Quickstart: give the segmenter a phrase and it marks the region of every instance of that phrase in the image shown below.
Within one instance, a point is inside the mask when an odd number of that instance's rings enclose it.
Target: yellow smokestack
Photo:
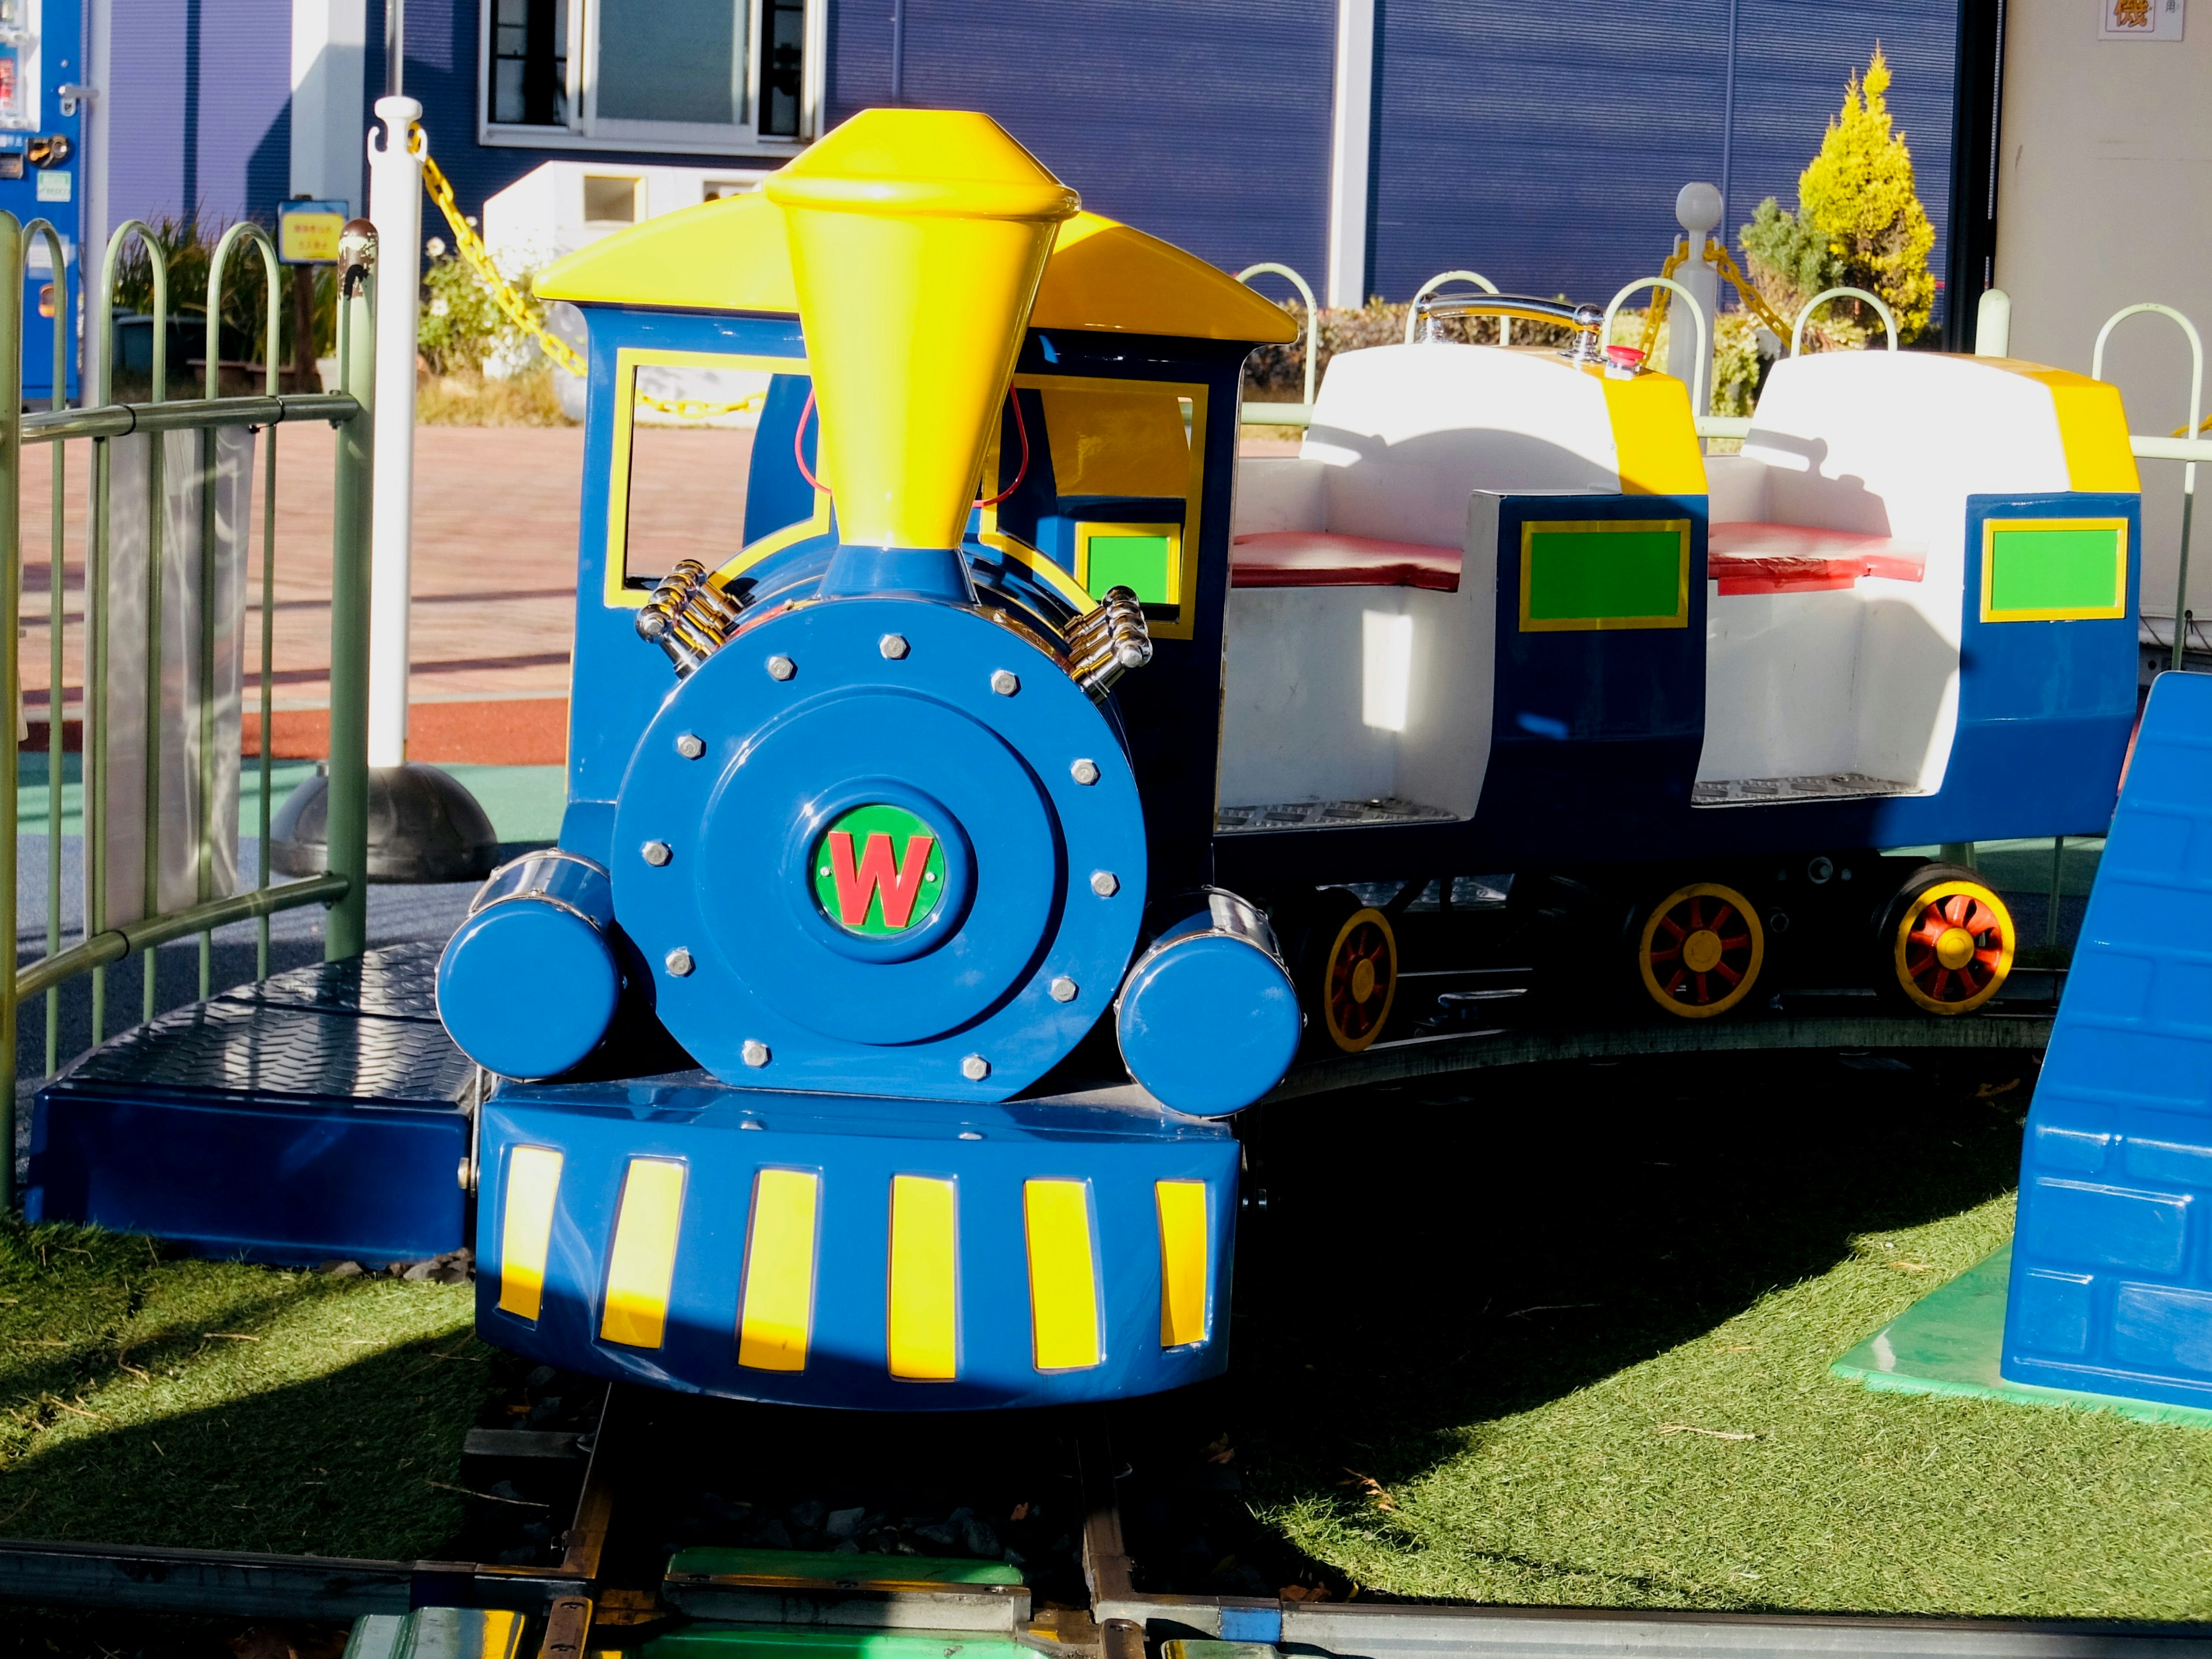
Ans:
[[[959,546],[992,432],[1059,223],[1079,210],[1079,198],[987,115],[961,112],[878,108],[856,115],[765,183],[765,194],[785,212],[800,316],[817,399],[822,476],[833,492],[842,543],[863,547],[939,550]]]

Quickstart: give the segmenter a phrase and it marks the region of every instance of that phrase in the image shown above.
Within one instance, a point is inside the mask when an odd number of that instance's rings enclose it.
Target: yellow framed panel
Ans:
[[[2129,521],[2123,517],[1990,519],[1983,522],[1979,617],[1984,623],[2018,623],[2123,618],[2126,614]],[[2111,538],[2111,581],[2107,603],[2100,550],[2093,578],[2094,595],[2081,592],[2083,570],[2054,578],[2051,573],[2044,573],[2045,595],[2002,605],[1996,585],[1999,538],[2043,535],[2067,538],[2079,550],[2086,539],[2093,544]]]
[[[1206,437],[1209,409],[1208,389],[1204,384],[1092,376],[1016,374],[1012,384],[1018,390],[1146,392],[1176,397],[1189,404],[1188,463],[1182,536],[1194,534],[1204,511]],[[1034,548],[1000,529],[996,507],[981,508],[981,541],[1024,566],[1081,612],[1090,611],[1097,602],[1075,577]],[[1154,639],[1190,639],[1194,635],[1197,562],[1182,555],[1184,543],[1179,539],[1176,550],[1179,583],[1174,618],[1152,620],[1149,630]],[[999,435],[995,431],[982,475],[988,480],[999,477]],[[1032,434],[1033,441],[1049,441],[1048,435]],[[1119,527],[1124,534],[1139,527],[1125,526]]]
[[[1521,632],[1599,631],[1686,628],[1688,624],[1692,521],[1685,517],[1662,520],[1527,520],[1521,532],[1518,624]],[[1603,569],[1585,569],[1540,585],[1537,580],[1538,542],[1554,539],[1590,543],[1606,538],[1634,562]]]
[[[1095,599],[1103,598],[1092,577],[1092,542],[1122,538],[1160,538],[1166,542],[1167,592],[1172,596],[1184,592],[1182,576],[1184,527],[1179,523],[1128,523],[1082,520],[1075,527],[1075,578],[1078,585]],[[1148,604],[1175,603],[1175,599],[1158,600],[1147,595],[1139,596]]]
[[[611,457],[606,498],[606,542],[604,601],[610,608],[642,608],[650,592],[624,586],[631,453],[635,421],[636,374],[643,367],[684,368],[805,375],[811,372],[806,359],[752,354],[713,353],[622,346],[616,353]],[[724,581],[787,545],[829,531],[830,517],[830,491],[817,487],[812,518],[781,529],[741,551],[714,574]]]

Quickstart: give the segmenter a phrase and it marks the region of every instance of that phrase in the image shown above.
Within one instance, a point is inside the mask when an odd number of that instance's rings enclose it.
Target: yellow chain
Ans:
[[[1788,340],[1793,329],[1778,315],[1717,240],[1707,238],[1704,257],[1735,287],[1744,306],[1781,339]],[[1656,350],[1658,332],[1668,313],[1671,290],[1658,289],[1647,314],[1642,348],[1646,362]],[[1678,245],[1662,265],[1661,276],[1671,278],[1687,258],[1686,239],[1678,239]]]
[[[1649,364],[1656,350],[1658,334],[1668,313],[1671,291],[1661,287],[1655,293],[1646,316],[1646,325],[1640,348],[1644,363]],[[1687,257],[1686,244],[1678,238],[1678,245],[1663,263],[1660,276],[1670,279]]]
[[[1709,239],[1705,255],[1736,289],[1742,303],[1778,338],[1786,342],[1792,333],[1791,325],[1783,320],[1736,264],[1723,246]]]
[[[457,252],[476,274],[512,323],[536,342],[549,360],[580,378],[588,374],[586,362],[568,343],[548,331],[532,302],[522,295],[497,270],[479,236],[459,211],[450,182],[428,152],[427,136],[418,125],[410,132],[410,148],[423,163],[425,188],[453,232]],[[636,404],[682,419],[707,420],[757,408],[764,402],[765,393],[757,392],[730,403],[710,403],[697,399],[665,400],[636,389]]]

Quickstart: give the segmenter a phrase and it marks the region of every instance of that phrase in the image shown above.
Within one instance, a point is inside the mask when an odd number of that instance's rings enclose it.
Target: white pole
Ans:
[[[2007,291],[1993,287],[1984,290],[1978,301],[1974,355],[1983,357],[2003,358],[2009,356],[2009,337],[2013,305]]]
[[[1685,185],[1678,194],[1674,212],[1686,236],[1687,257],[1674,276],[1692,295],[1705,319],[1709,337],[1717,319],[1718,269],[1705,258],[1706,240],[1723,218],[1721,191],[1710,183],[1693,183]],[[1698,331],[1693,325],[1669,328],[1667,373],[1689,385],[1704,385],[1706,406],[1693,411],[1701,416],[1710,413],[1711,366],[1709,360],[1701,376],[1697,371]]]
[[[1327,303],[1332,307],[1356,308],[1365,305],[1370,276],[1366,266],[1369,200],[1370,136],[1373,91],[1375,0],[1338,0],[1335,49],[1328,264],[1326,284]]]
[[[372,769],[399,766],[406,760],[413,456],[422,240],[422,167],[409,140],[422,106],[410,97],[386,96],[374,105],[384,131],[370,130],[368,151],[370,176],[370,216],[379,234],[372,561],[368,763]]]

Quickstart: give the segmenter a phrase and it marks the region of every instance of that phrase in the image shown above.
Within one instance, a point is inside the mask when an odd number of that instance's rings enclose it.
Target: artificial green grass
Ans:
[[[462,1525],[458,1468],[462,1441],[489,1395],[492,1352],[472,1337],[473,1287],[354,1278],[166,1255],[146,1238],[61,1226],[0,1223],[0,1535],[397,1559],[431,1554]]]
[[[2212,1431],[1984,1401],[1872,1393],[1828,1371],[1837,1355],[2008,1239],[2025,1083],[1960,1072],[1849,1071],[1828,1058],[1554,1069],[1424,1109],[1413,1091],[1334,1115],[1365,1132],[1314,1157],[1284,1158],[1279,1116],[1268,1227],[1295,1228],[1231,1369],[1245,1489],[1261,1522],[1343,1585],[1403,1596],[1516,1603],[2164,1620],[2212,1618]],[[1334,1231],[1296,1226],[1314,1200],[1333,1191],[1340,1205]]]

